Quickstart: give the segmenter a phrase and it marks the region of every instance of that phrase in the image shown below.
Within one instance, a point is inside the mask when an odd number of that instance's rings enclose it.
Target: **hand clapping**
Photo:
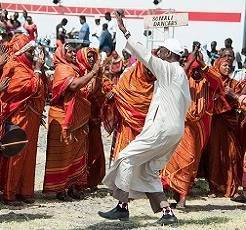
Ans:
[[[2,68],[2,67],[8,60],[9,59],[8,50],[4,45],[0,45],[0,68]]]

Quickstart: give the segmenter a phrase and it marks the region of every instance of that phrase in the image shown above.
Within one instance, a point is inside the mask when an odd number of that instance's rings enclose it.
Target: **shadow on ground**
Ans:
[[[242,210],[246,210],[246,205],[213,205],[207,204],[209,205],[193,205],[191,206],[187,205],[187,208],[180,211],[187,212],[197,212],[202,211],[200,212],[209,211],[214,211],[219,210],[223,212],[224,211],[230,211],[239,209]]]
[[[63,202],[64,204],[64,201],[60,201],[57,199],[56,198],[55,194],[51,194],[47,195],[43,194],[41,190],[35,192],[35,197],[36,203],[40,204],[52,203]],[[88,190],[85,191],[84,194],[85,195],[83,199],[82,197],[79,201],[84,200],[90,197],[93,198],[102,198],[106,197],[111,194],[111,191],[109,189],[105,188],[100,188],[93,192],[91,192]],[[77,201],[79,200],[75,200],[73,201]]]
[[[85,228],[82,229],[85,230],[122,230],[129,229],[127,230],[133,229],[137,229],[141,227],[151,227],[157,220],[155,217],[146,215],[141,215],[143,216],[135,216],[131,217],[129,221],[118,221],[120,220],[112,221],[103,221],[99,223],[92,225],[89,226]],[[144,220],[148,220],[150,222],[143,224],[141,224],[142,220],[143,222]],[[80,230],[78,227],[77,230]]]
[[[230,221],[230,219],[226,217],[219,217],[213,216],[215,217],[209,217],[201,219],[189,219],[191,220],[187,219],[183,220],[181,219],[177,225],[177,226],[188,225],[192,224],[193,225],[204,225],[219,224],[226,223]]]
[[[53,217],[53,216],[45,214],[35,214],[21,213],[9,212],[8,214],[4,214],[0,215],[0,223],[13,222],[11,221],[18,222],[23,222],[38,219],[49,219]]]
[[[142,216],[137,216],[133,217],[128,221],[125,222],[121,221],[106,221],[92,225],[86,228],[83,228],[83,230],[118,230],[129,229],[127,230],[149,227],[156,227],[160,226],[156,224],[156,218],[149,216],[144,215]],[[177,224],[173,224],[172,227],[180,227],[184,225],[197,225],[198,228],[202,227],[200,226],[215,224],[220,224],[229,222],[230,219],[225,217],[209,217],[207,218],[194,220],[194,219],[186,220],[188,219],[180,219],[178,223]],[[148,220],[150,222],[146,223],[140,223],[144,220]],[[76,228],[76,230],[80,230],[80,228]]]
[[[94,192],[89,192],[89,191],[85,193],[86,195],[87,196],[93,198],[99,197],[97,198],[103,198],[109,195],[110,193],[110,196],[112,192],[108,189],[106,188],[100,188],[98,189]]]

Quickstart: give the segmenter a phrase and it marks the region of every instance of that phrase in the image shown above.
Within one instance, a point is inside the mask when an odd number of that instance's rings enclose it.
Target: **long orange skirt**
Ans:
[[[139,133],[131,128],[122,118],[119,122],[116,135],[116,139],[114,144],[113,155],[113,160],[115,160],[118,158],[120,151],[124,149],[131,141],[135,139],[135,138]]]
[[[239,186],[242,182],[243,164],[243,154],[242,147],[239,140],[239,124],[237,118],[236,112],[234,110],[218,115],[214,115],[212,123],[212,129],[210,139],[202,160],[205,167],[205,176],[209,183],[210,191],[218,195],[222,195],[226,197],[232,197],[236,193]]]
[[[16,111],[10,120],[14,124],[18,125],[26,131],[27,137],[29,141],[25,148],[17,155],[10,158],[2,158],[1,177],[1,188],[3,191],[3,196],[5,200],[12,201],[16,199],[16,195],[20,195],[24,198],[32,198],[34,194],[34,189],[35,171],[36,161],[37,145],[40,122],[41,117],[39,116],[27,107],[27,108]]]
[[[76,138],[71,144],[67,145],[64,142],[61,138],[61,133],[62,129],[61,125],[64,119],[65,115],[63,110],[55,107],[51,107],[49,113],[49,125],[47,142],[46,163],[43,190],[45,193],[50,192],[58,193],[59,192],[63,192],[72,186],[74,186],[80,189],[84,188],[87,183],[87,169],[88,147],[88,129],[87,131],[86,126],[76,129],[73,133]]]
[[[97,124],[95,124],[90,121],[89,124],[89,145],[88,166],[88,182],[87,186],[89,187],[93,187],[99,185],[104,177],[106,172],[105,165],[105,159],[103,146],[101,132],[101,123]]]
[[[167,164],[161,173],[161,178],[163,185],[167,184],[178,193],[183,196],[187,196],[191,189],[195,178],[196,178],[198,170],[200,160],[203,149],[208,140],[209,135],[210,125],[211,118],[207,115],[203,120],[195,122],[187,122],[185,126],[185,131],[180,143]]]

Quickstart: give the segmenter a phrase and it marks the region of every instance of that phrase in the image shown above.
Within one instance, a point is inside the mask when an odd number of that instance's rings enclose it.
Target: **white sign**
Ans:
[[[172,27],[187,26],[188,24],[188,13],[164,13],[166,14],[156,15],[149,15],[145,17],[144,18],[144,28],[146,29],[157,28]]]

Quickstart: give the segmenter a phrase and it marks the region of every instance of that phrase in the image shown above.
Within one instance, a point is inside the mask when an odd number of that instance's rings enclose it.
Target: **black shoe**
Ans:
[[[178,222],[178,220],[176,216],[174,215],[168,214],[164,214],[166,215],[162,214],[164,215],[157,221],[157,224],[162,225],[160,226],[173,224]]]
[[[122,221],[128,221],[129,219],[129,211],[125,209],[123,209],[118,206],[117,206],[111,210],[107,212],[103,212],[99,211],[98,214],[102,217],[106,219],[113,220],[118,220],[118,219]]]
[[[71,202],[74,200],[69,196],[68,196],[66,192],[59,192],[56,194],[56,198],[61,201],[67,202]]]
[[[242,203],[246,203],[246,198],[243,194],[239,194],[237,195],[232,198],[231,197],[231,201]]]

